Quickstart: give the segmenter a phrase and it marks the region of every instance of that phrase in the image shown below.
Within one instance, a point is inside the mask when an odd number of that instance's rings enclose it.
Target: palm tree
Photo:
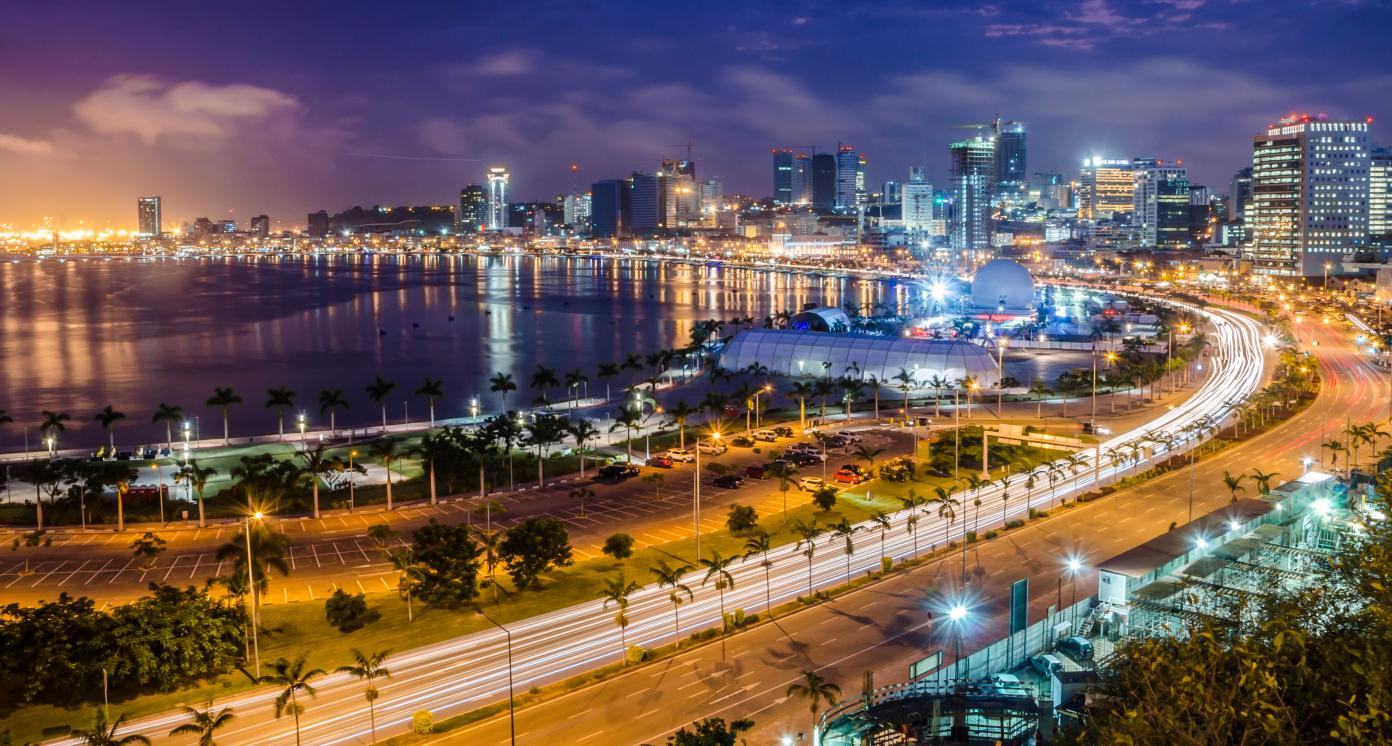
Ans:
[[[942,395],[942,390],[948,387],[951,382],[947,377],[939,374],[932,375],[927,383],[934,390],[935,404],[935,410],[934,414],[935,418],[941,416],[940,408]]]
[[[573,403],[578,399],[578,395],[582,387],[587,390],[588,377],[579,367],[565,374],[565,383],[570,399]]]
[[[777,478],[783,501],[783,512],[786,516],[788,510],[787,495],[793,483],[793,479],[798,469],[788,462],[782,461],[775,461],[767,465],[764,474],[768,477]]]
[[[422,578],[421,566],[416,562],[413,548],[406,546],[387,553],[387,557],[394,571],[398,572],[398,594],[406,600],[408,607],[408,622],[413,622],[413,608],[412,601],[414,589],[418,586]]]
[[[931,500],[938,505],[938,517],[947,520],[948,528],[945,538],[949,544],[951,540],[952,526],[957,517],[956,509],[961,506],[961,501],[954,497],[950,491],[940,486],[934,486],[935,497]]]
[[[869,471],[873,474],[876,459],[886,451],[885,447],[874,448],[864,445],[858,445],[853,454],[857,460],[866,462],[869,466]]]
[[[382,416],[382,432],[386,433],[387,425],[386,398],[394,388],[396,384],[377,375],[372,383],[365,387],[365,391],[371,400],[380,407]]]
[[[187,480],[197,497],[198,504],[199,528],[205,527],[204,495],[205,489],[209,480],[219,472],[213,467],[201,467],[196,460],[191,460],[182,467],[176,475],[177,479]]]
[[[442,459],[446,458],[453,449],[448,433],[452,428],[447,427],[445,434],[426,433],[421,439],[417,446],[411,450],[411,454],[421,457],[427,464],[427,472],[430,504],[435,506],[438,502],[436,484],[436,463]]]
[[[285,535],[272,529],[261,522],[252,523],[250,538],[251,552],[258,593],[263,594],[269,585],[269,572],[273,570],[286,577],[291,569],[287,559],[289,544]],[[215,555],[217,562],[232,561],[231,576],[237,579],[242,587],[246,587],[247,569],[247,537],[244,527],[219,548]],[[252,609],[252,613],[255,620],[256,609]]]
[[[1036,418],[1042,420],[1042,402],[1045,396],[1051,392],[1051,389],[1047,383],[1040,379],[1035,379],[1031,384],[1030,391],[1036,398],[1037,409]]]
[[[224,426],[224,446],[230,445],[229,426],[229,408],[234,405],[242,403],[242,398],[230,387],[215,387],[212,396],[205,402],[207,406],[215,407],[220,410]],[[281,434],[283,440],[283,422]]]
[[[620,373],[620,365],[612,363],[602,363],[597,366],[597,377],[605,381],[606,389],[605,401],[607,402],[611,398],[610,385],[608,380],[618,376]]]
[[[48,442],[50,453],[56,453],[58,436],[64,433],[66,429],[64,423],[72,418],[65,412],[55,412],[48,410],[41,411],[43,419],[39,429],[41,434]]]
[[[1258,485],[1259,493],[1264,495],[1270,493],[1271,480],[1280,474],[1277,472],[1263,472],[1259,469],[1254,468],[1251,477],[1254,482]]]
[[[213,702],[211,697],[202,710],[187,706],[181,708],[190,718],[189,722],[184,723],[174,728],[170,733],[171,737],[182,735],[198,735],[198,746],[217,746],[214,737],[215,733],[229,724],[235,718],[232,707],[225,707],[215,712],[213,708]]]
[[[891,521],[887,515],[882,511],[876,509],[870,518],[871,523],[881,531],[881,553],[882,559],[887,556],[885,553],[885,543],[886,535],[892,526]]]
[[[716,588],[719,593],[723,630],[728,630],[728,620],[726,619],[723,598],[726,589],[733,589],[735,585],[734,576],[727,570],[738,557],[722,557],[718,550],[712,550],[710,558],[700,558],[699,565],[707,571],[702,583],[703,586],[714,578]]]
[[[321,414],[326,412],[330,415],[331,423],[331,431],[330,438],[336,437],[336,412],[340,409],[347,411],[349,406],[342,389],[321,390],[318,398]]]
[[[641,426],[641,416],[633,407],[625,406],[620,411],[609,429],[611,433],[621,429],[625,431],[626,437],[627,461],[632,464],[632,438],[631,433],[633,429]]]
[[[502,411],[508,411],[507,402],[508,393],[517,391],[518,387],[511,374],[502,372],[496,372],[489,380],[491,392],[500,394],[502,405]]]
[[[823,529],[817,525],[815,517],[809,522],[798,520],[791,527],[792,532],[799,537],[795,550],[801,550],[808,563],[808,597],[811,598],[813,594],[812,579],[812,564],[815,552],[815,540],[823,533]]]
[[[546,452],[549,446],[561,441],[568,430],[563,418],[552,416],[539,416],[526,426],[527,437],[531,444],[537,447],[538,486],[545,486],[544,475],[544,463]]]
[[[836,705],[841,695],[841,689],[835,684],[828,682],[815,672],[811,671],[803,671],[801,681],[790,685],[786,691],[786,696],[799,698],[809,703],[815,727],[817,714],[823,702],[829,707]]]
[[[618,610],[614,618],[621,631],[621,658],[626,666],[627,661],[626,630],[629,620],[626,614],[630,598],[641,586],[636,582],[626,580],[624,573],[621,569],[617,577],[607,581],[601,590],[600,596],[603,600],[602,608],[606,609],[611,602],[617,604]]]
[[[674,641],[680,644],[679,608],[682,603],[681,593],[685,593],[688,601],[693,600],[694,596],[690,588],[681,582],[683,575],[693,568],[689,565],[682,565],[678,567],[670,567],[665,560],[659,560],[657,566],[649,569],[657,579],[659,588],[667,588],[672,589],[668,599],[672,603],[674,612],[674,628],[675,632]]]
[[[295,737],[297,746],[301,743],[300,737],[299,718],[305,708],[297,702],[301,692],[314,698],[318,693],[309,682],[313,679],[325,675],[325,670],[315,668],[307,670],[307,656],[302,654],[292,661],[280,657],[272,665],[273,673],[260,677],[260,683],[271,683],[281,687],[280,693],[274,701],[274,712],[277,719],[288,712],[294,717]]]
[[[386,437],[373,442],[369,448],[369,454],[379,459],[387,470],[386,491],[386,507],[388,511],[393,510],[392,487],[392,463],[402,455],[398,449],[398,442],[395,438]]]
[[[319,499],[319,487],[320,475],[329,471],[333,468],[333,460],[326,455],[326,444],[318,442],[311,446],[297,453],[303,462],[303,473],[309,477],[312,487],[312,517],[316,520],[320,518]]]
[[[570,490],[569,497],[580,501],[580,511],[577,517],[586,517],[585,506],[586,500],[595,496],[595,491],[589,488],[581,486]]]
[[[502,562],[502,545],[506,538],[506,532],[501,529],[492,531],[491,526],[483,529],[471,528],[477,538],[480,551],[480,558],[488,575],[490,585],[495,604],[498,604],[498,585],[496,579],[496,569]],[[491,507],[485,510],[491,513]]]
[[[850,567],[852,556],[854,552],[854,545],[852,539],[852,535],[859,530],[859,526],[850,524],[848,520],[843,517],[838,523],[831,526],[830,530],[834,538],[840,538],[844,540],[844,551],[846,562],[846,580],[848,588],[850,583]]]
[[[909,395],[915,385],[915,373],[905,368],[901,367],[898,373],[891,377],[891,380],[898,382],[898,388],[904,393],[904,411],[906,418],[909,414]]]
[[[364,696],[369,705],[371,739],[375,744],[375,702],[379,697],[379,691],[374,684],[374,678],[390,678],[391,674],[390,670],[382,665],[384,661],[390,654],[390,650],[383,650],[365,654],[355,647],[350,651],[354,661],[352,665],[338,667],[336,672],[345,673],[365,681],[366,685]]]
[[[1338,455],[1341,452],[1346,450],[1342,443],[1336,440],[1332,439],[1321,445],[1321,448],[1330,451],[1331,465],[1337,467]]]
[[[110,405],[108,405],[95,415],[93,419],[99,423],[109,436],[109,446],[114,452],[114,427],[117,422],[126,418],[126,414],[116,410]]]
[[[288,387],[280,387],[267,389],[267,399],[265,407],[277,412],[279,439],[284,441],[284,417],[286,410],[293,408],[296,392]],[[207,404],[213,405],[211,398]]]
[[[969,375],[960,379],[955,383],[966,391],[967,407],[967,418],[970,419],[971,415],[973,393],[979,389],[980,387],[977,377],[973,375]]]
[[[540,401],[549,403],[548,391],[550,387],[561,385],[553,369],[538,365],[531,376],[530,383],[530,387],[541,391]]]
[[[424,380],[423,384],[413,393],[417,396],[422,396],[427,398],[429,409],[429,422],[432,429],[435,425],[434,410],[434,404],[436,400],[443,397],[442,381],[438,379],[433,379],[427,376]]]
[[[772,547],[771,537],[767,531],[760,531],[746,538],[742,561],[756,555],[761,555],[761,564],[765,573],[766,612],[771,610],[771,584],[770,573],[773,563],[769,560],[768,555]]]
[[[1237,492],[1246,490],[1241,483],[1245,477],[1241,474],[1237,475],[1233,475],[1225,470],[1222,478],[1225,485],[1230,491],[1231,501],[1236,503],[1237,497]]]
[[[684,432],[688,419],[699,411],[688,403],[684,401],[678,401],[667,410],[668,414],[678,426],[679,430],[679,448],[684,449]]]
[[[150,738],[139,734],[130,734],[118,738],[117,732],[126,720],[126,714],[122,714],[113,722],[108,723],[104,708],[98,708],[94,716],[93,725],[90,730],[74,729],[69,734],[86,746],[128,746],[132,744],[151,744]]]
[[[565,428],[576,441],[580,468],[580,478],[585,479],[585,444],[600,435],[600,431],[590,420],[582,419]]]
[[[185,415],[182,407],[161,402],[155,411],[151,420],[153,424],[166,423],[166,446],[172,449],[172,423],[183,420]],[[0,416],[3,416],[3,411],[0,411]]]

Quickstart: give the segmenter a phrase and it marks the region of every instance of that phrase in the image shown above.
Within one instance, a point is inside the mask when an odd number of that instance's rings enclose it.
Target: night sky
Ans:
[[[699,178],[722,177],[728,193],[770,194],[769,146],[851,142],[869,156],[868,186],[904,179],[909,165],[925,164],[934,183],[946,180],[946,143],[968,132],[955,125],[986,121],[996,112],[1029,125],[1029,171],[1058,170],[1073,176],[1083,156],[1183,158],[1194,180],[1225,193],[1230,175],[1250,158],[1250,137],[1278,115],[1294,110],[1376,118],[1374,141],[1392,145],[1392,4],[1386,1],[1184,0],[999,3],[931,2],[508,2],[83,2],[0,0],[0,223],[27,229],[49,216],[63,226],[134,227],[136,196],[160,193],[168,225],[203,215],[244,219],[266,211],[282,229],[300,226],[307,210],[377,204],[446,203],[495,162],[513,170],[513,199],[543,199],[683,155],[691,142]]]

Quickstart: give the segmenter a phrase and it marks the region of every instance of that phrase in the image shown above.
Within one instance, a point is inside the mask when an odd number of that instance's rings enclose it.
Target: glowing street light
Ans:
[[[260,668],[259,645],[257,628],[259,621],[259,611],[257,605],[256,585],[255,581],[251,539],[251,520],[261,521],[264,514],[259,510],[246,517],[244,532],[246,545],[247,561],[248,588],[251,599],[251,627],[256,676],[259,680],[261,675]]]

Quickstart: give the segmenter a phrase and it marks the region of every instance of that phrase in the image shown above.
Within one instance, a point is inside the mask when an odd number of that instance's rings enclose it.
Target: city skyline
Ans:
[[[771,197],[766,150],[787,143],[817,143],[824,153],[847,141],[867,157],[866,185],[905,180],[911,166],[924,166],[930,183],[948,183],[948,144],[965,134],[955,126],[1001,114],[1029,128],[1030,169],[1074,176],[1084,157],[1127,158],[1160,154],[1184,159],[1192,181],[1222,193],[1234,172],[1250,163],[1250,138],[1283,113],[1306,110],[1351,119],[1386,116],[1392,81],[1377,72],[1376,29],[1389,19],[1385,4],[1351,3],[1329,8],[1277,3],[1258,8],[1200,1],[1127,3],[1088,0],[1027,10],[1010,5],[879,5],[871,11],[812,5],[794,16],[776,10],[716,7],[638,15],[626,6],[550,10],[545,14],[499,8],[403,16],[387,29],[371,27],[338,4],[213,17],[197,9],[133,12],[116,21],[72,7],[29,10],[0,35],[0,47],[15,75],[0,82],[0,95],[28,104],[0,115],[0,223],[27,229],[50,217],[57,227],[136,227],[130,204],[139,196],[161,194],[164,225],[177,226],[200,216],[243,221],[264,213],[280,228],[301,225],[305,213],[359,205],[452,204],[465,184],[480,183],[489,166],[507,167],[514,201],[548,199],[686,155],[688,142],[704,176],[722,179],[726,192]],[[1298,41],[1311,63],[1276,75],[1264,61],[1269,49]],[[502,31],[521,23],[529,30],[526,44],[508,44]],[[852,70],[839,61],[872,49],[872,64]],[[1195,42],[1182,56],[1173,53],[1175,37]],[[703,59],[708,65],[671,65],[674,59]],[[675,38],[663,31],[674,23],[688,31]],[[379,55],[391,52],[394,65],[382,69]],[[857,23],[855,37],[837,33]]]

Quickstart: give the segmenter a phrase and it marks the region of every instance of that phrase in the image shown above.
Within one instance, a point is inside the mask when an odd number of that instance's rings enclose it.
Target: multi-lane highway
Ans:
[[[393,679],[383,687],[377,717],[380,732],[396,732],[406,728],[413,712],[427,708],[441,718],[498,700],[507,691],[508,653],[502,633],[491,631],[400,654],[392,660]],[[1175,433],[1204,418],[1225,419],[1232,401],[1256,389],[1262,378],[1263,328],[1249,318],[1230,311],[1209,310],[1214,346],[1212,374],[1186,403],[1162,414],[1146,426],[1116,435],[1100,449],[1104,453],[1149,432],[1153,437],[1151,458],[1193,442],[1158,437],[1161,431]],[[562,678],[618,658],[619,636],[611,615],[595,601],[540,616],[511,626],[514,687],[520,689]],[[338,674],[322,680],[319,696],[302,720],[306,743],[357,743],[367,737],[367,714],[361,706],[361,684]],[[629,643],[653,646],[673,639],[673,613],[665,591],[648,586],[633,597],[627,634]],[[269,711],[273,692],[259,691],[228,698],[224,703],[248,714],[230,728],[225,738],[234,743],[273,743],[284,738],[289,724],[255,714]],[[786,546],[771,555],[773,565],[767,590],[776,604],[807,592],[809,563],[802,553]],[[1106,482],[1139,465],[1106,460],[1094,466],[1091,452],[1084,452],[1089,464],[1079,475],[1054,487],[1035,488],[1030,504],[1043,507],[1065,495],[1088,489],[1096,475]],[[740,667],[779,667],[751,636],[730,641],[730,658],[711,669],[706,685],[741,679]],[[763,569],[753,560],[734,569],[735,585],[725,596],[725,607],[762,611],[766,591]],[[845,581],[846,561],[840,541],[822,538],[811,562],[811,584],[819,588]],[[681,608],[683,633],[718,624],[720,599],[713,588],[695,583],[695,599]],[[918,545],[939,545],[977,525],[975,515],[949,524],[930,513],[918,523]],[[850,572],[862,574],[880,564],[881,541],[877,530],[856,534]],[[901,512],[884,541],[884,554],[900,558],[913,553],[914,543]],[[987,528],[1027,511],[1022,488],[1016,486],[1006,510],[987,508],[979,527]],[[878,590],[872,589],[764,629],[803,628],[808,614],[826,614]],[[731,691],[698,698],[711,708],[749,699],[754,685],[738,685]],[[164,733],[179,719],[175,714],[142,719],[131,726],[143,732]],[[986,599],[991,575],[984,559],[976,559],[974,594]],[[1043,525],[1070,525],[1073,516],[1115,509],[1085,505]],[[802,644],[818,646],[812,661],[827,665],[820,646],[836,647],[819,632],[811,639],[804,635]],[[564,699],[607,701],[617,683]],[[978,558],[1022,542],[1020,534],[975,550]],[[1139,541],[1153,527],[1147,514],[1127,510],[1127,519],[1144,519],[1135,530]],[[665,717],[651,721],[656,735],[679,724]],[[984,490],[982,506],[1001,506],[998,491]],[[908,643],[918,623],[908,619],[898,638]],[[878,627],[873,617],[851,614],[862,627]],[[1098,504],[1116,506],[1130,498],[1115,498]],[[625,697],[641,701],[643,690]],[[707,656],[706,650],[678,658]]]

